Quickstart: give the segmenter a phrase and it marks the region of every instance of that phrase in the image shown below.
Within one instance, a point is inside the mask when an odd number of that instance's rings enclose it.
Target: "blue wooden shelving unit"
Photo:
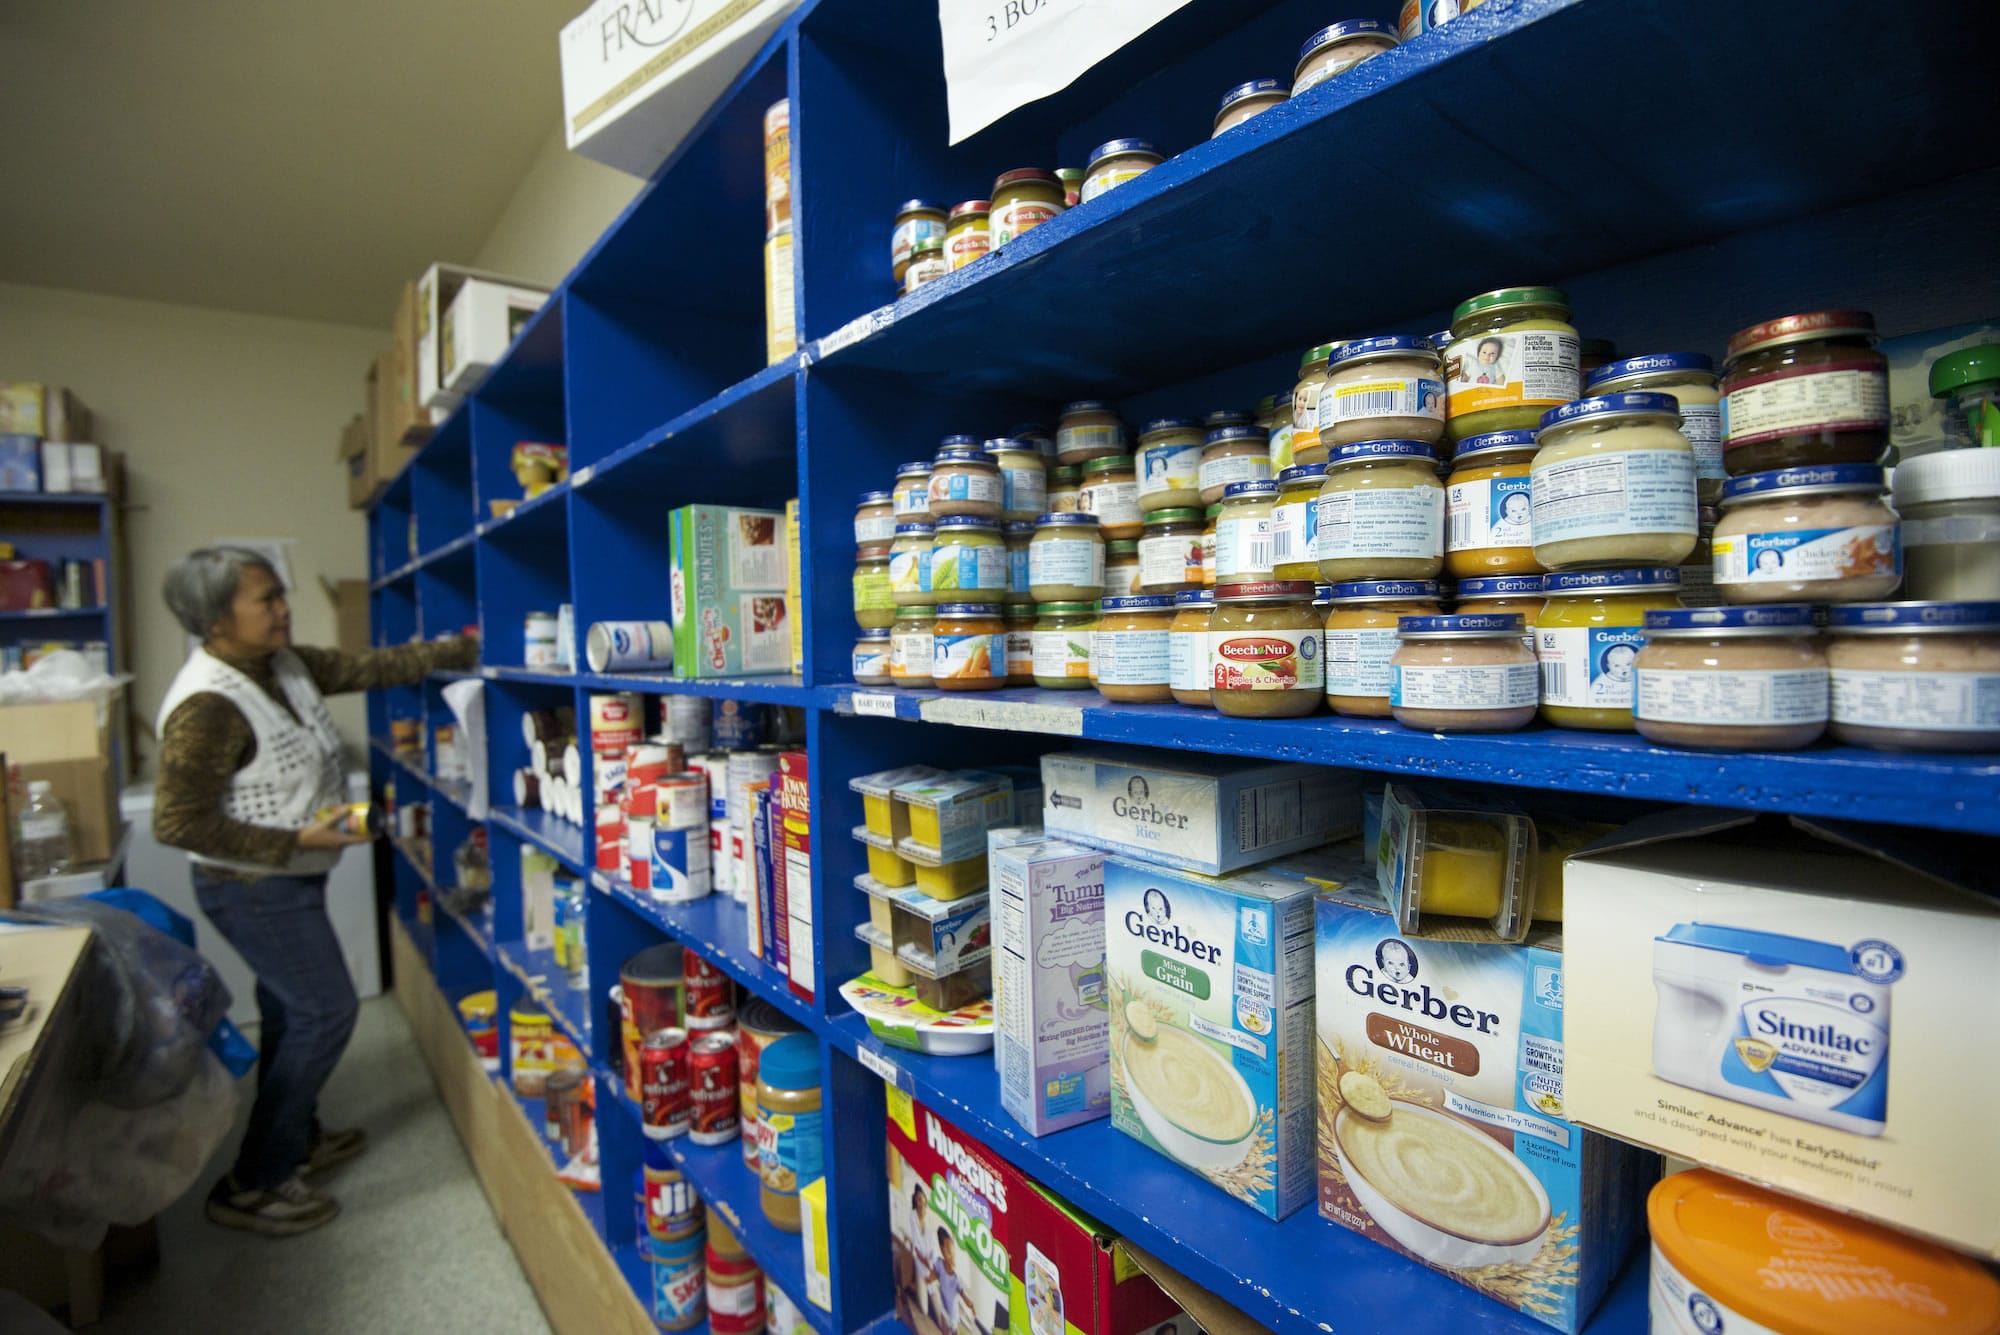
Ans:
[[[530,810],[492,811],[495,910],[490,924],[434,914],[431,956],[448,994],[498,985],[502,1004],[539,989],[597,1066],[607,1193],[594,1223],[644,1300],[626,1195],[641,1148],[634,1111],[610,1075],[602,996],[626,954],[666,938],[687,942],[819,1036],[840,1153],[829,1157],[834,1308],[805,1308],[797,1240],[762,1227],[753,1180],[728,1152],[677,1147],[698,1187],[743,1222],[749,1248],[823,1331],[892,1330],[882,1135],[885,1078],[935,1105],[1001,1154],[1279,1332],[1530,1332],[1546,1328],[1304,1212],[1272,1225],[1100,1123],[1034,1139],[999,1112],[991,1062],[886,1052],[837,997],[836,984],[865,967],[851,776],[902,763],[1022,763],[1080,737],[1500,783],[1612,813],[1663,801],[1856,819],[1984,837],[2000,834],[2000,757],[1893,756],[1828,746],[1787,754],[1718,757],[1556,729],[1449,739],[1356,720],[1248,721],[1071,693],[862,692],[848,679],[853,498],[954,430],[997,435],[1082,396],[1115,398],[1128,419],[1246,405],[1292,383],[1300,349],[1328,338],[1441,327],[1456,299],[1511,282],[1556,282],[1569,291],[1581,331],[1631,351],[1720,348],[1733,329],[1786,310],[1863,306],[1893,335],[1991,316],[2000,283],[1963,243],[1987,236],[2000,195],[2000,141],[1950,132],[1983,121],[1991,89],[1964,54],[2000,39],[2000,7],[1955,5],[1925,23],[1883,24],[1875,6],[1832,0],[1803,25],[1790,10],[1716,0],[1498,0],[1209,142],[1214,99],[1236,82],[1289,71],[1299,42],[1330,18],[1309,0],[1197,0],[1064,89],[949,147],[935,26],[865,0],[806,0],[564,282],[491,375],[387,490],[370,515],[374,637],[383,644],[480,626],[493,790],[525,759],[520,714],[612,689],[739,699],[804,709],[814,815],[815,1000],[802,1000],[745,947],[742,912],[723,898],[670,907],[590,869],[587,833]],[[693,501],[777,506],[800,497],[806,568],[804,674],[698,683],[650,675],[529,672],[521,666],[523,616],[572,602],[579,631],[595,620],[667,616],[667,511]],[[891,300],[887,235],[899,200],[980,198],[1002,169],[1081,162],[1092,144],[1125,134],[1149,137],[1172,155],[1161,167],[904,300]],[[764,365],[760,116],[779,96],[792,99],[799,355]],[[549,987],[550,964],[521,950],[517,852],[525,843],[590,879],[587,989]],[[521,438],[566,442],[573,479],[497,518],[490,503],[519,496],[506,460]],[[469,829],[463,798],[380,749],[375,777],[433,797],[437,866]],[[1622,1335],[1646,1325],[1642,1254],[1587,1328]],[[372,696],[372,733],[440,711],[436,683]],[[432,868],[395,860],[405,919]],[[1335,17],[1395,17],[1386,0],[1363,0]]]
[[[93,593],[97,601],[78,608],[53,608],[0,612],[0,646],[32,645],[51,640],[105,643],[114,672],[123,661],[117,613],[118,551],[118,515],[116,498],[107,495],[0,492],[0,540],[13,544],[20,556],[48,561],[53,569],[66,559],[93,565],[100,584]]]

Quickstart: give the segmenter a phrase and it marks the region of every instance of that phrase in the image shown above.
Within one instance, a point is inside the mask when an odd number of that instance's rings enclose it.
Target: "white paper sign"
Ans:
[[[955,145],[1017,108],[1068,86],[1081,74],[1183,6],[1189,0],[938,0],[949,115],[950,142]]]

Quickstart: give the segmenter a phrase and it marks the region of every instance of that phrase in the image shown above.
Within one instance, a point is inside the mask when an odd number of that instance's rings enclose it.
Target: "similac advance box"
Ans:
[[[1995,1258],[2000,1252],[2000,1141],[1992,1130],[2000,1089],[1994,1034],[2000,1031],[2000,905],[1892,861],[1852,836],[1794,818],[1791,827],[1727,813],[1677,811],[1634,823],[1570,858],[1565,874],[1570,1006],[1570,1112],[1578,1121],[1708,1166]]]
[[[682,677],[714,677],[786,671],[791,661],[789,611],[784,593],[786,577],[782,516],[779,512],[693,504],[675,510],[670,514],[671,610],[674,638],[674,672]]]
[[[1454,934],[1483,940],[1411,936],[1400,929],[1394,908],[1364,878],[1319,896],[1316,913],[1318,1161],[1320,1214],[1563,1331],[1578,1331],[1607,1290],[1643,1227],[1645,1193],[1658,1174],[1656,1156],[1590,1132],[1565,1118],[1564,957],[1560,935],[1544,930],[1511,945],[1469,928]]]
[[[1111,1005],[1110,1052],[1112,1124],[1274,1220],[1284,1218],[1309,1201],[1313,1188],[1313,880],[1291,863],[1218,877],[1168,870],[1121,855],[1106,856],[1104,916]]]
[[[1055,753],[1042,757],[1043,823],[1048,832],[1157,863],[1212,874],[1228,872],[1361,832],[1360,782],[1354,773],[1315,766],[1127,748],[1114,751]]]
[[[1108,1024],[1105,964],[1103,853],[1056,839],[994,848],[988,857],[994,939],[993,990],[995,1053],[1002,1107],[1032,1135],[1041,1135],[1109,1114]]]
[[[1028,1188],[1024,1177],[980,1143],[891,1085],[886,1088],[888,1200],[896,1317],[918,1335],[954,1335],[961,1331],[1005,1331],[1009,1324],[1010,1257],[1018,1244],[1012,1202]]]

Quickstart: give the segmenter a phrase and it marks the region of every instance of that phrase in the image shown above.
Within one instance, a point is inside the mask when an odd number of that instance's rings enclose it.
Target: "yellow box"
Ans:
[[[983,854],[968,859],[933,866],[920,863],[913,865],[917,890],[935,899],[954,900],[975,892],[987,885],[987,859]]]
[[[918,764],[856,777],[849,782],[850,789],[863,795],[865,824],[870,832],[887,839],[898,840],[910,834],[905,805],[894,799],[893,790],[900,784],[944,778],[947,772],[928,766]]]
[[[909,968],[898,958],[893,947],[886,948],[870,943],[871,971],[881,981],[892,986],[903,987],[912,985],[913,976]]]
[[[895,923],[891,905],[888,901],[869,896],[870,923],[883,933],[894,933]]]
[[[867,857],[870,876],[885,886],[894,887],[906,886],[912,883],[916,870],[913,864],[892,850],[881,848],[871,843],[867,845]]]
[[[801,1217],[801,1240],[808,1300],[823,1310],[831,1311],[830,1251],[827,1227],[827,1181],[822,1177],[802,1187],[799,1194]]]

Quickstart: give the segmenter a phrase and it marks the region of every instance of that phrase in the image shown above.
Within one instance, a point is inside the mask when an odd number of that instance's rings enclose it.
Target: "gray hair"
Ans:
[[[195,549],[169,569],[163,588],[165,602],[186,631],[197,638],[206,639],[231,608],[244,568],[254,566],[276,574],[266,557],[251,549],[237,546],[219,546]]]

